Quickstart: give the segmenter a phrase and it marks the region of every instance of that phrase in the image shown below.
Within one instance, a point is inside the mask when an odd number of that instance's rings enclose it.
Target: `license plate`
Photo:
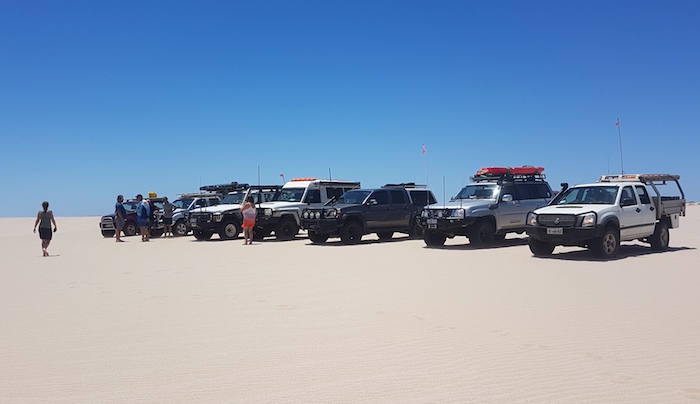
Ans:
[[[552,235],[563,235],[563,228],[547,228],[547,234]]]
[[[426,221],[428,225],[433,225],[437,224],[437,219],[433,218],[428,218]]]

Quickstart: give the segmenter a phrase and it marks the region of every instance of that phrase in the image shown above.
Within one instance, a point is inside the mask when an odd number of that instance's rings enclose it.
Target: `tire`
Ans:
[[[127,221],[124,226],[123,231],[125,236],[134,236],[137,234],[138,228],[136,223],[132,221]]]
[[[111,238],[115,236],[116,232],[117,231],[111,230],[102,230],[101,232],[103,236],[103,237],[107,238]]]
[[[278,240],[290,240],[294,238],[300,230],[293,219],[282,219],[275,227],[275,235]]]
[[[172,227],[172,232],[174,236],[185,236],[188,234],[189,230],[188,226],[184,219],[179,219]]]
[[[469,229],[469,236],[470,244],[477,247],[481,247],[488,246],[492,244],[494,240],[495,229],[493,224],[489,221],[484,219],[480,219]]]
[[[446,240],[446,235],[434,231],[426,230],[423,233],[423,239],[426,245],[432,247],[443,246]]]
[[[379,239],[380,240],[384,241],[392,239],[393,235],[394,232],[388,231],[384,232],[378,232],[377,235]]]
[[[651,248],[656,251],[662,251],[668,249],[669,245],[670,239],[669,227],[667,222],[661,219],[656,225],[655,230],[649,240],[651,245]]]
[[[308,236],[312,243],[317,244],[322,244],[326,242],[329,237],[327,234],[320,234],[313,231],[308,231]]]
[[[415,239],[419,239],[423,238],[424,233],[424,229],[416,222],[414,222],[409,232],[409,237]]]
[[[223,240],[229,240],[238,238],[241,231],[240,225],[232,221],[230,221],[222,224],[218,232],[219,237]]]
[[[554,244],[532,238],[529,238],[528,243],[529,248],[533,255],[538,257],[549,256],[551,255],[555,247]]]
[[[345,244],[356,244],[360,242],[362,238],[363,234],[363,230],[361,225],[357,221],[353,220],[346,223],[340,230],[340,235],[341,241]]]
[[[193,232],[194,237],[198,240],[203,241],[209,240],[211,238],[212,234],[211,232],[200,229],[194,229]]]
[[[601,237],[594,240],[590,248],[597,257],[604,259],[609,259],[613,258],[617,255],[619,248],[619,233],[617,229],[612,227],[607,227],[604,231]]]

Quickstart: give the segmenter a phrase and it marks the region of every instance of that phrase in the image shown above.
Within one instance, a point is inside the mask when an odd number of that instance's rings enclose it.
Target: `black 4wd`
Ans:
[[[307,208],[302,213],[302,228],[307,230],[308,236],[313,243],[324,243],[330,237],[340,237],[342,242],[348,244],[358,243],[365,234],[376,233],[380,240],[390,240],[395,232],[405,233],[415,237],[420,237],[421,230],[417,224],[417,218],[425,206],[436,202],[433,193],[425,188],[416,188],[415,184],[389,184],[381,188],[375,189],[359,189],[347,191],[331,204],[317,208]]]

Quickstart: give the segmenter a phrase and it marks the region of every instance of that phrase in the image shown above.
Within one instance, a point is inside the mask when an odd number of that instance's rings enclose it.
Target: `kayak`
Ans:
[[[499,176],[507,174],[518,175],[533,175],[542,174],[544,170],[544,167],[534,166],[522,166],[518,167],[484,167],[476,172],[476,176]]]

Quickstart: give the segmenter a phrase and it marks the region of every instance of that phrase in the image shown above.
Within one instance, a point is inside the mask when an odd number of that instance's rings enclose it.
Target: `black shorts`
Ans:
[[[51,240],[52,238],[52,229],[50,228],[39,228],[39,235],[41,240]]]
[[[164,225],[171,225],[172,223],[172,218],[169,218],[163,217],[163,221]]]

